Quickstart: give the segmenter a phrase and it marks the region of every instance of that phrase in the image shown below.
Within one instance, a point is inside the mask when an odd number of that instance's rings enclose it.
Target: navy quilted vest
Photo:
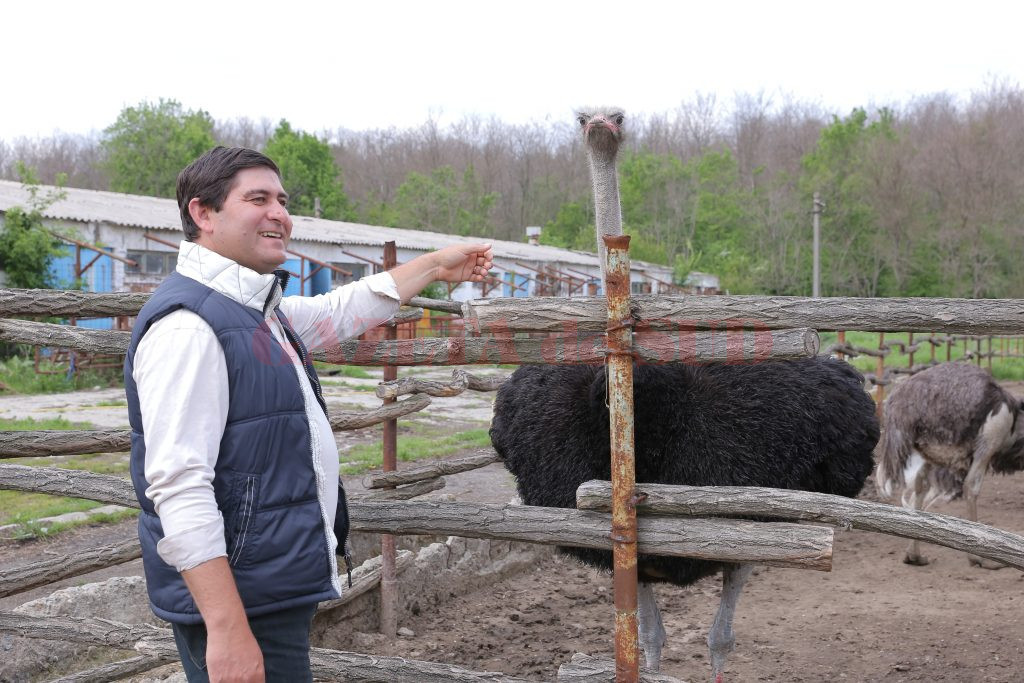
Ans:
[[[132,431],[131,474],[140,505],[139,532],[149,596],[153,611],[164,620],[187,625],[203,621],[180,573],[158,556],[157,543],[164,537],[160,521],[144,491],[149,485],[144,476],[145,448],[137,388],[132,377],[134,356],[139,343],[153,322],[181,307],[198,314],[212,327],[225,353],[229,387],[229,411],[218,457],[213,484],[216,500],[224,519],[228,558],[246,613],[252,616],[339,597],[312,460],[310,431],[301,390],[294,366],[272,335],[260,312],[245,306],[188,277],[173,273],[162,283],[137,317],[125,363],[124,376]],[[279,311],[279,319],[306,362],[306,370],[322,408],[323,401],[309,355]],[[335,528],[341,548],[345,542],[347,523],[344,492],[340,490]]]

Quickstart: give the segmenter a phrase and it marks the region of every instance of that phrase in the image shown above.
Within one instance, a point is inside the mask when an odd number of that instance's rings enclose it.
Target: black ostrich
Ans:
[[[696,485],[768,486],[856,496],[873,466],[872,451],[880,435],[873,402],[863,390],[863,377],[846,362],[825,358],[741,365],[643,366],[634,367],[635,452],[637,482]],[[523,366],[498,390],[490,434],[495,449],[515,478],[522,501],[528,505],[574,508],[577,486],[590,479],[610,479],[609,421],[604,368],[581,366]],[[736,602],[752,566],[679,558],[639,555],[638,635],[648,667],[657,670],[666,636],[651,585],[662,581],[684,586],[722,570],[723,577],[722,601],[708,637],[713,679],[720,682],[727,654],[733,649],[732,619]],[[590,153],[598,215],[598,232],[602,232],[602,211],[617,223],[620,214],[613,166],[624,117],[615,110],[609,114],[579,115]],[[563,547],[562,551],[596,568],[611,570],[611,552]],[[597,130],[603,143],[592,144]],[[613,189],[614,201],[601,194]]]

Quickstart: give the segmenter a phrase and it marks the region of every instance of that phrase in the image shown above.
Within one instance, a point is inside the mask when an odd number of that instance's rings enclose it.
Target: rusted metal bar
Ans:
[[[144,238],[155,242],[172,248],[177,250],[180,246],[171,241],[156,236],[147,232],[143,234]]]
[[[909,331],[908,336],[908,341],[907,345],[908,353],[908,363],[907,368],[914,368],[914,333]]]
[[[846,342],[846,334],[844,330],[839,330],[837,333],[837,342],[839,346],[845,348]],[[841,351],[837,353],[837,357],[841,360],[845,359],[845,354]]]
[[[381,534],[381,545],[380,626],[380,632],[388,638],[393,639],[397,636],[397,581],[395,536],[388,534]],[[394,472],[397,468],[397,419],[389,419],[383,423],[383,472]],[[397,250],[395,241],[389,241],[384,244],[383,262],[385,271],[397,265]],[[397,365],[384,365],[383,370],[383,378],[384,382],[397,380]],[[385,331],[385,340],[392,341],[397,340],[397,326],[388,326]],[[396,398],[386,398],[382,401],[385,406],[396,401]]]
[[[138,265],[135,261],[109,252],[100,247],[68,237],[52,230],[44,229],[47,233],[60,240],[76,246],[77,250],[83,248],[99,253],[102,256],[108,256],[113,259],[124,263],[127,265],[134,266]],[[80,259],[78,262],[78,268],[80,268]],[[76,258],[80,258],[76,253]]]
[[[325,267],[340,274],[351,277],[353,273],[345,269],[331,264],[318,259],[296,251],[293,249],[286,249],[287,253],[294,255],[322,267]]]
[[[377,261],[354,253],[346,250],[341,250],[341,254],[342,253],[358,260],[364,261],[376,266],[382,268],[386,269],[383,263]]]
[[[607,257],[606,273],[608,312],[607,335],[608,356],[606,364],[611,446],[613,574],[615,618],[616,683],[635,683],[639,678],[637,620],[637,523],[635,501],[635,469],[632,334],[633,320],[630,314],[630,279],[629,236],[603,236]]]

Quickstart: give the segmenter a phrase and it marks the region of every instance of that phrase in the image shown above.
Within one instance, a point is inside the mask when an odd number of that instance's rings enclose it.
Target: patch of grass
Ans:
[[[95,501],[74,498],[60,497],[44,494],[4,490],[0,490],[0,521],[0,525],[13,524],[19,524],[45,517],[51,517],[71,512],[84,511],[103,505]]]
[[[47,523],[36,520],[25,520],[27,521],[16,522],[17,526],[13,529],[10,535],[10,539],[21,541],[43,538],[55,535],[59,532],[68,529],[68,524],[59,522],[51,522]]]
[[[66,368],[55,366],[44,366],[44,368],[55,370],[58,374],[40,374],[36,373],[33,358],[14,356],[0,362],[0,382],[7,386],[11,393],[20,394],[33,394],[66,392],[98,386],[105,387],[116,387],[123,386],[123,375],[120,369],[114,368],[95,370],[82,370],[69,378],[66,373]]]
[[[991,366],[992,374],[997,380],[1024,380],[1024,358],[1002,357],[997,356],[992,358]],[[891,346],[891,351],[885,358],[885,367],[908,367],[910,363],[909,355],[889,343],[894,342],[908,343],[909,333],[886,333],[884,339],[886,344]],[[936,346],[934,357],[937,362],[954,361],[963,359],[965,355],[965,340],[957,340],[953,344]],[[846,342],[850,345],[864,348],[877,349],[879,345],[879,334],[874,332],[852,332],[846,332]],[[864,355],[847,360],[862,372],[874,373],[877,369],[877,358]],[[926,343],[919,346],[913,357],[914,364],[928,363],[932,359],[931,345]],[[992,352],[1000,353],[1000,343],[1008,353],[1016,353],[1018,346],[1017,340],[1001,340],[996,339],[992,341]],[[821,349],[826,349],[837,341],[837,334],[833,332],[820,332]],[[966,348],[974,352],[978,350],[978,340],[968,339]],[[981,351],[986,354],[989,349],[987,337],[981,339]],[[922,333],[914,333],[914,343],[927,338],[929,335]],[[981,367],[989,368],[989,358],[981,358]],[[1024,344],[1020,348],[1024,353]]]
[[[344,388],[353,391],[364,392],[368,392],[372,393],[376,391],[376,384],[356,384],[342,381],[340,382],[331,382],[326,385],[332,388]]]
[[[95,407],[127,407],[127,401],[123,399],[116,399],[112,400],[100,401],[92,405]]]
[[[81,422],[72,422],[59,415],[60,417],[38,420],[31,418],[0,418],[0,430],[7,431],[57,430],[74,430],[93,429],[94,427],[91,423]]]
[[[0,525],[17,523],[22,524],[43,517],[55,516],[69,512],[88,510],[103,505],[97,501],[7,490],[0,490]],[[90,455],[58,456],[33,458],[8,458],[0,462],[42,467],[51,466],[108,474],[125,474],[130,470],[126,454],[94,454]],[[65,430],[90,429],[94,427],[91,423],[73,422],[61,417],[36,420],[31,418],[13,419],[0,419],[0,430],[9,431],[40,430]]]
[[[398,460],[406,462],[443,457],[467,449],[485,447],[491,445],[487,429],[474,429],[453,433],[449,433],[435,429],[423,429],[424,435],[410,436],[398,436]],[[378,440],[371,443],[357,445],[341,455],[342,463],[341,470],[342,474],[357,474],[382,466],[382,442]]]
[[[113,512],[95,514],[84,520],[64,522],[44,522],[38,519],[11,522],[17,524],[10,536],[13,540],[29,540],[53,536],[68,530],[87,525],[113,524],[128,519],[137,517],[139,510],[126,509]]]
[[[314,364],[318,373],[322,377],[330,377],[339,376],[362,379],[371,379],[375,376],[364,367],[360,366],[338,365],[330,364],[317,361]]]

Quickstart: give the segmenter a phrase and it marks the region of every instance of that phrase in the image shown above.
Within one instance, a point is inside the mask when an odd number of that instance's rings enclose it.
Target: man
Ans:
[[[308,633],[317,602],[340,596],[336,551],[344,549],[347,521],[336,446],[308,349],[334,344],[391,317],[400,305],[433,281],[480,281],[492,264],[490,245],[460,245],[423,255],[393,269],[314,297],[282,297],[283,284],[273,271],[285,261],[292,225],[277,166],[265,156],[249,149],[216,147],[181,171],[176,190],[184,232],[176,270],[156,291],[137,317],[124,368],[132,433],[131,474],[142,509],[139,525],[148,590],[154,613],[170,622],[189,681],[310,680]]]

